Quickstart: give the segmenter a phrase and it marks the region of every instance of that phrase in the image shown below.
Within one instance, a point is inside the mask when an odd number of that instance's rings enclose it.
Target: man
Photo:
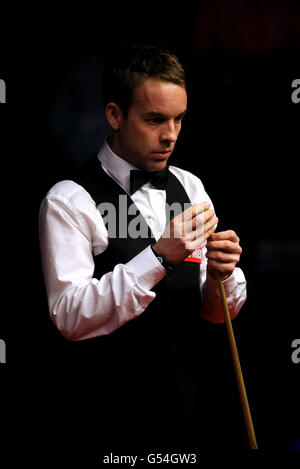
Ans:
[[[232,230],[215,233],[217,221],[212,203],[199,179],[191,173],[168,164],[176,143],[187,108],[187,97],[184,70],[176,57],[156,47],[135,46],[123,51],[107,70],[103,84],[103,95],[107,119],[113,131],[97,154],[86,163],[77,177],[54,184],[41,204],[40,214],[40,245],[51,318],[61,333],[70,341],[81,344],[79,355],[85,347],[85,362],[97,370],[97,407],[103,408],[101,430],[110,445],[116,437],[121,442],[129,440],[132,446],[185,444],[187,438],[194,438],[192,421],[197,414],[201,392],[201,364],[204,360],[200,342],[204,319],[212,323],[223,323],[223,315],[216,278],[222,276],[232,319],[237,315],[246,297],[246,283],[242,270],[236,267],[242,252],[237,234]],[[115,207],[114,221],[105,215],[105,207]],[[167,209],[174,206],[178,208],[174,216]]]

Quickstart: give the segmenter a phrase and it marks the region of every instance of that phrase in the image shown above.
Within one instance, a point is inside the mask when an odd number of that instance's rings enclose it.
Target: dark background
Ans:
[[[9,435],[26,435],[30,420],[34,419],[37,433],[41,432],[47,441],[47,420],[43,411],[60,387],[59,354],[65,345],[49,319],[39,256],[37,227],[39,204],[49,188],[97,150],[107,130],[100,97],[101,72],[107,59],[123,41],[149,42],[167,47],[179,57],[187,72],[188,90],[188,112],[171,164],[185,168],[200,177],[213,201],[220,221],[219,230],[232,228],[238,233],[243,249],[241,264],[248,281],[248,299],[234,325],[235,332],[259,446],[263,450],[286,450],[299,436],[299,366],[291,361],[291,342],[300,337],[299,318],[299,272],[300,248],[298,232],[298,172],[300,104],[293,104],[291,82],[300,77],[300,9],[297,1],[198,1],[190,6],[159,3],[143,4],[139,7],[122,6],[91,8],[74,6],[64,13],[56,7],[10,14],[1,32],[0,76],[7,84],[7,105],[0,106],[1,132],[3,257],[5,264],[0,336],[7,343],[7,365],[0,365],[2,389],[7,407],[7,430]],[[220,369],[220,394],[224,391],[233,413],[229,428],[235,436],[241,425],[230,360],[228,356],[225,329],[216,326],[214,344],[209,349]],[[33,447],[24,444],[24,451],[29,455]]]

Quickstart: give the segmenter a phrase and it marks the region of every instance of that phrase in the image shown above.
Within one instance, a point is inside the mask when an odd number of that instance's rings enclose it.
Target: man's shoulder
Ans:
[[[65,179],[57,182],[49,189],[44,199],[45,200],[53,200],[75,208],[78,208],[83,205],[88,204],[94,203],[89,193],[79,183],[72,180]]]
[[[71,199],[79,193],[83,191],[83,187],[73,180],[69,179],[65,179],[57,182],[49,189],[46,195],[47,198],[64,198]]]

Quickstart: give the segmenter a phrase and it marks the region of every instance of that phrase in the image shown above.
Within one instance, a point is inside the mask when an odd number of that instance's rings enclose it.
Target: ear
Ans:
[[[107,104],[105,111],[106,113],[106,117],[109,123],[114,130],[117,131],[120,129],[120,124],[123,117],[123,113],[122,109],[115,103],[111,102]]]

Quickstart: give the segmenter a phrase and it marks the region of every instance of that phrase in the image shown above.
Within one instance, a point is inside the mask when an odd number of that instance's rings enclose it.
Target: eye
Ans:
[[[148,120],[149,123],[154,125],[156,124],[160,124],[164,122],[164,119],[160,117],[156,117],[158,118],[153,118]]]
[[[175,118],[175,122],[180,122],[184,119],[184,115],[180,115]]]

